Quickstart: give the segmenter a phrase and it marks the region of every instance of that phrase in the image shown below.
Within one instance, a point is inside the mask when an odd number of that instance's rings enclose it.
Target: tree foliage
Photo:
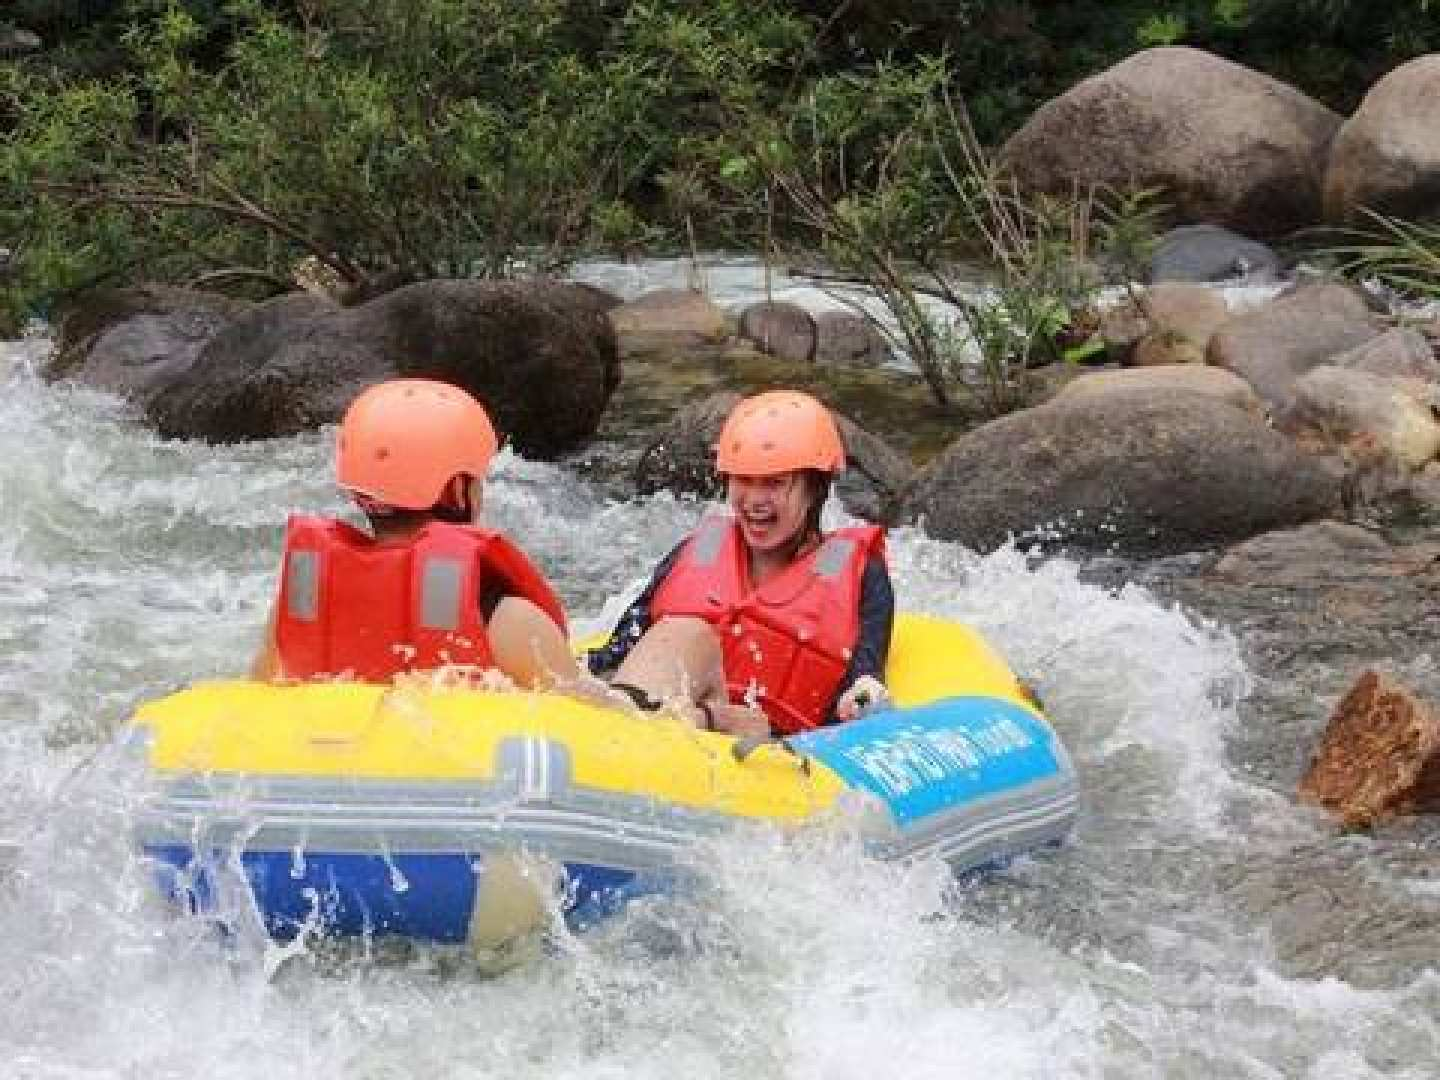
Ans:
[[[359,285],[376,276],[497,275],[551,270],[584,251],[733,243],[769,252],[803,248],[872,279],[901,312],[961,254],[996,256],[996,235],[1027,236],[1029,257],[1075,235],[1075,208],[1015,207],[986,186],[983,152],[1046,98],[1145,45],[1194,44],[1261,68],[1343,109],[1394,63],[1440,46],[1440,0],[1375,5],[1353,0],[1091,0],[1052,5],[1013,0],[281,0],[15,0],[0,20],[40,34],[45,50],[0,64],[0,308],[0,330],[75,290],[108,279],[225,282],[269,291],[283,286],[300,258],[322,263],[340,281]],[[1005,205],[1030,222],[1020,233],[981,220]],[[927,332],[918,317],[898,330],[912,354]],[[1051,279],[1042,286],[1061,305],[1071,286]]]

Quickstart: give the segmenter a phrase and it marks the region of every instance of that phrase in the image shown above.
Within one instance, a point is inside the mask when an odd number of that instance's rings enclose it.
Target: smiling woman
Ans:
[[[788,734],[854,718],[887,697],[882,675],[890,647],[894,608],[881,528],[855,527],[822,534],[819,517],[834,475],[845,467],[844,449],[832,415],[818,400],[799,392],[774,391],[740,401],[728,418],[719,438],[716,465],[726,482],[728,512],[711,514],[657,566],[645,591],[626,612],[605,645],[590,654],[591,670],[608,676],[643,709],[676,702],[702,726],[739,734]]]

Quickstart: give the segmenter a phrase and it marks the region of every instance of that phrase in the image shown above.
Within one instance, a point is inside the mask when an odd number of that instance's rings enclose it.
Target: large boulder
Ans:
[[[174,380],[184,374],[207,343],[252,306],[248,303],[212,293],[160,285],[139,285],[134,287],[101,289],[79,297],[60,313],[57,331],[57,349],[43,372],[48,379],[66,378],[125,397],[142,408]]]
[[[1233,371],[1247,380],[1275,411],[1284,412],[1292,401],[1295,381],[1306,372],[1378,336],[1383,331],[1372,316],[1362,296],[1345,285],[1326,283],[1305,286],[1252,312],[1233,317],[1218,327],[1210,339],[1206,356],[1208,363]]]
[[[1341,127],[1333,143],[1324,180],[1324,209],[1327,219],[1336,222],[1356,219],[1361,208],[1413,220],[1440,215],[1440,123],[1436,123],[1440,100],[1440,53],[1433,53],[1402,64],[1373,85],[1354,114]]]
[[[1142,50],[1042,106],[1002,148],[1000,162],[1028,189],[1066,195],[1078,185],[1100,184],[1119,189],[1159,187],[1181,223],[1215,222],[1252,236],[1274,236],[1317,222],[1320,215],[1320,192],[1326,152],[1342,117],[1305,95],[1263,74],[1199,50],[1177,47]]]
[[[642,497],[662,491],[711,499],[720,497],[724,490],[714,470],[714,450],[726,417],[742,397],[734,392],[719,392],[680,409],[641,455],[635,469],[635,488]],[[835,486],[846,511],[871,521],[888,521],[901,493],[915,472],[910,462],[881,439],[842,414],[835,413],[847,457],[847,469]]]
[[[500,429],[521,453],[544,459],[576,451],[591,436],[620,374],[614,334],[595,296],[578,286],[556,282],[427,281],[398,289],[356,308],[316,310],[314,298],[287,298],[265,305],[238,319],[206,345],[185,374],[152,400],[147,414],[163,435],[227,442],[287,435],[337,421],[350,401],[363,386],[392,377],[432,377],[462,386],[485,402]]]
[[[1440,809],[1440,713],[1392,679],[1373,670],[1366,670],[1339,702],[1298,790],[1302,798],[1318,803],[1337,816],[1348,827],[1369,827],[1398,815]]]
[[[1236,280],[1260,281],[1276,279],[1283,268],[1278,255],[1268,246],[1216,225],[1199,224],[1171,229],[1159,239],[1152,254],[1149,269],[1149,280],[1156,283],[1167,281],[1204,283]]]
[[[1266,530],[1323,516],[1340,506],[1337,479],[1253,415],[1211,395],[1173,388],[1116,386],[1111,392],[1063,394],[1044,405],[995,420],[962,436],[923,470],[904,500],[904,517],[919,520],[931,535],[982,549],[995,548],[1009,537],[1138,552],[1184,551],[1245,538]]]

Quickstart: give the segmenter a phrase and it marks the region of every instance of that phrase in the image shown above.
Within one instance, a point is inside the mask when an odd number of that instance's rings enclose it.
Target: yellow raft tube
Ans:
[[[204,683],[140,707],[127,732],[127,745],[153,780],[140,819],[141,843],[160,871],[166,891],[185,906],[226,918],[226,882],[243,878],[254,911],[277,938],[305,929],[332,934],[399,934],[442,941],[465,941],[498,888],[514,888],[516,856],[563,869],[564,905],[581,925],[635,894],[674,886],[680,850],[695,840],[741,821],[795,823],[860,807],[874,851],[888,857],[937,854],[963,869],[1001,860],[1064,837],[1076,812],[1075,777],[1064,749],[1014,674],[974,630],[936,617],[899,615],[886,679],[895,703],[851,723],[753,747],[661,715],[637,715],[553,694],[437,688],[420,677],[391,687],[335,682],[277,686],[241,681]]]

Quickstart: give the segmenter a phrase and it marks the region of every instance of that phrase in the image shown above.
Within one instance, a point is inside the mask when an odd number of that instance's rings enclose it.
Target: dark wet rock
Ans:
[[[143,408],[172,381],[186,373],[201,348],[252,305],[217,294],[157,285],[143,285],[134,287],[98,290],[75,299],[60,315],[55,354],[43,371],[47,379],[67,378],[125,397]]]
[[[1366,302],[1356,291],[1339,283],[1309,284],[1252,312],[1229,319],[1214,332],[1207,350],[1207,361],[1244,377],[1277,413],[1286,410],[1292,401],[1295,381],[1306,372],[1380,335],[1383,329],[1372,316]]]
[[[891,357],[890,344],[870,320],[855,312],[832,310],[818,313],[814,318],[816,328],[815,363],[825,366],[876,366],[887,362]]]
[[[1338,704],[1298,791],[1302,798],[1317,803],[1352,827],[1369,827],[1398,815],[1440,810],[1440,718],[1432,707],[1390,678],[1374,670],[1366,670]]]
[[[646,497],[662,490],[709,499],[720,498],[724,491],[714,470],[714,449],[727,416],[742,396],[734,392],[720,392],[680,409],[641,455],[635,471],[636,493]],[[881,439],[840,413],[836,414],[847,456],[847,470],[835,485],[846,511],[871,521],[886,521],[900,493],[913,474],[913,466]]]
[[[1260,585],[1269,588],[1301,587],[1320,582],[1341,586],[1360,583],[1380,583],[1440,572],[1440,543],[1397,548],[1382,535],[1353,524],[1326,519],[1256,537],[1230,548],[1213,567],[1213,577],[1235,584]]]
[[[783,302],[765,301],[747,306],[741,314],[739,322],[739,337],[754,344],[759,351],[780,359],[808,363],[814,358],[816,343],[816,324],[810,313],[797,305]]]
[[[1324,516],[1340,508],[1337,479],[1250,413],[1204,394],[1170,388],[1117,388],[1107,393],[1062,395],[1044,405],[993,421],[965,434],[921,472],[904,500],[904,518],[919,521],[931,535],[983,550],[994,549],[1011,536],[1041,543],[1137,552],[1179,551],[1242,539],[1271,529]]]
[[[1201,224],[1172,229],[1160,238],[1151,257],[1149,279],[1153,283],[1168,281],[1202,283],[1236,280],[1263,281],[1278,278],[1283,268],[1279,257],[1269,246],[1217,225]]]
[[[1418,221],[1440,214],[1440,126],[1436,122],[1437,105],[1440,101],[1440,53],[1415,58],[1391,71],[1371,87],[1355,113],[1342,125],[1332,145],[1324,183],[1324,208],[1327,219],[1338,223],[1359,218],[1361,208]]]
[[[1206,52],[1190,48],[1157,48],[1138,52],[1042,106],[1002,148],[1000,162],[1028,189],[1067,195],[1078,185],[1100,184],[1119,189],[1159,187],[1181,223],[1214,222],[1253,236],[1281,235],[1319,221],[1321,180],[1327,147],[1342,117],[1305,95],[1265,75]]]
[[[573,451],[590,436],[619,377],[619,362],[612,329],[589,292],[567,283],[532,282],[430,281],[402,288],[357,308],[331,309],[313,298],[288,298],[265,305],[231,325],[204,348],[184,376],[155,398],[147,414],[163,435],[226,442],[287,435],[337,421],[356,392],[375,381],[401,376],[438,378],[462,386],[482,400],[520,453],[545,459]]]
[[[636,466],[634,480],[637,494],[646,497],[664,491],[710,499],[720,497],[722,487],[714,469],[714,450],[725,420],[743,395],[732,392],[718,392],[679,409],[641,455]]]
[[[693,350],[712,350],[730,335],[725,315],[708,297],[697,291],[685,289],[663,289],[647,293],[610,311],[609,318],[614,327],[622,356],[637,353],[683,353]]]

